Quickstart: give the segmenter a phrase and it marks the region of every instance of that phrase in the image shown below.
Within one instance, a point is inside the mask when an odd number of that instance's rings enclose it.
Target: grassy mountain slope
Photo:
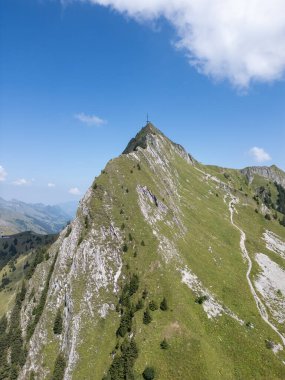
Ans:
[[[49,251],[49,258],[38,265],[33,275],[26,283],[26,293],[19,305],[21,311],[22,349],[27,348],[24,366],[20,361],[13,363],[21,379],[99,379],[152,379],[151,370],[145,371],[148,366],[154,369],[156,379],[281,379],[285,377],[284,327],[282,306],[285,301],[285,290],[279,289],[262,265],[263,254],[270,260],[269,264],[281,278],[278,284],[282,287],[282,275],[285,268],[285,229],[279,222],[283,214],[278,211],[264,207],[262,198],[256,195],[256,189],[240,171],[200,165],[181,146],[174,144],[149,123],[131,142],[121,156],[110,161],[92,185],[81,202],[75,220],[60,235]],[[277,301],[272,304],[269,295],[274,288]],[[244,249],[242,245],[243,233],[246,239]]]
[[[17,259],[19,256],[32,250],[52,243],[57,239],[58,235],[54,234],[46,235],[37,234],[30,231],[26,231],[18,234],[5,236],[0,237],[0,269],[2,269],[7,263]]]
[[[40,261],[39,258],[44,261],[44,257],[47,252],[50,245],[57,239],[57,235],[40,235],[27,231],[0,239],[0,277],[1,281],[0,286],[0,319],[6,312],[10,312],[13,306],[16,294],[21,286],[24,279],[28,280],[33,274],[36,264]]]

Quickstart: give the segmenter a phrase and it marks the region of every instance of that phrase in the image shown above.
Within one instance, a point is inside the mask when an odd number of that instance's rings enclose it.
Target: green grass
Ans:
[[[141,171],[136,169],[135,162],[125,155],[108,163],[104,173],[96,181],[99,187],[107,191],[105,199],[112,199],[112,215],[117,226],[125,225],[123,232],[129,247],[128,252],[123,255],[125,264],[140,277],[140,293],[146,287],[149,293],[146,301],[153,300],[159,302],[165,295],[171,308],[167,312],[157,311],[151,312],[153,320],[149,325],[143,325],[142,320],[144,309],[136,313],[133,322],[133,331],[139,350],[139,356],[135,364],[136,377],[141,379],[141,374],[147,365],[156,368],[157,378],[166,380],[176,378],[211,379],[281,379],[285,374],[285,370],[280,360],[264,346],[267,336],[279,341],[277,336],[261,319],[245,278],[247,265],[243,260],[239,247],[240,233],[230,224],[228,207],[223,200],[224,192],[211,182],[205,183],[201,174],[179,157],[173,162],[174,168],[178,173],[180,201],[179,206],[183,216],[182,223],[188,228],[185,236],[179,236],[179,226],[175,230],[164,222],[172,220],[173,212],[168,212],[165,221],[157,223],[162,234],[175,243],[184,261],[221,303],[230,309],[246,322],[250,321],[254,325],[254,329],[249,329],[225,315],[215,320],[208,319],[201,306],[195,303],[195,295],[186,285],[181,284],[181,275],[171,266],[166,265],[158,251],[158,242],[137,206],[137,184],[147,186],[158,198],[171,208],[172,202],[159,174],[155,177],[144,158],[140,161]],[[243,176],[235,170],[226,170],[231,174],[228,180],[222,172],[218,174],[211,168],[209,172],[234,187],[242,202],[248,202],[249,206],[238,206],[239,213],[235,220],[245,230],[249,237],[249,251],[252,244],[259,242],[264,227],[269,223],[270,229],[284,236],[284,232],[277,222],[267,222],[261,215],[254,212],[255,203],[250,197],[255,191],[248,186]],[[113,326],[112,334],[108,330],[115,318],[112,312],[100,327],[102,340],[98,336],[98,329],[88,324],[88,337],[84,333],[84,343],[80,348],[81,357],[87,355],[88,360],[81,360],[75,375],[86,379],[93,368],[99,368],[95,379],[100,380],[108,365],[106,361],[106,352],[111,352],[115,344],[114,338],[117,325]],[[102,211],[100,198],[95,196],[92,201],[94,216],[107,217]],[[161,350],[160,342],[166,335],[170,346],[168,350]],[[97,340],[99,349],[90,356],[90,349]],[[133,242],[128,241],[129,232],[133,237]],[[145,241],[145,248],[140,245],[141,239]],[[259,248],[265,250],[263,241]],[[213,253],[208,252],[211,245]]]

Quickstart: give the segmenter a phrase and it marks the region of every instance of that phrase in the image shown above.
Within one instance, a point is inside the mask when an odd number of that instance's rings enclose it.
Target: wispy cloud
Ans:
[[[76,187],[71,188],[69,189],[69,193],[73,195],[80,195],[81,194],[80,190]]]
[[[280,79],[284,76],[285,66],[285,4],[284,0],[186,0],[102,0],[87,0],[91,3],[109,7],[139,21],[155,21],[163,17],[171,23],[176,31],[177,39],[175,46],[185,51],[190,64],[196,68],[199,72],[212,77],[216,80],[227,79],[235,86],[246,89],[252,81],[269,82]]]
[[[89,126],[101,126],[107,123],[107,121],[95,115],[88,115],[84,113],[78,113],[80,114],[75,114],[74,117],[81,122]]]
[[[5,181],[6,179],[7,173],[3,166],[0,165],[0,182]]]
[[[256,147],[252,147],[249,151],[250,156],[257,162],[260,163],[264,162],[269,161],[271,160],[271,156],[262,148]]]
[[[31,183],[32,182],[24,178],[19,178],[21,179],[18,179],[12,182],[12,184],[16,185],[17,186],[23,186],[27,185]]]
[[[56,185],[53,183],[50,182],[46,185],[50,188],[54,188]]]

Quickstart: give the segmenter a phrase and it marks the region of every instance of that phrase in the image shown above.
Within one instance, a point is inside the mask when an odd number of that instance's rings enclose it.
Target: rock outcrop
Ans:
[[[265,166],[259,166],[247,167],[241,170],[241,174],[242,172],[246,177],[249,183],[251,183],[255,175],[258,175],[267,179],[270,181],[275,182],[280,185],[285,189],[285,173],[275,165],[273,165],[269,167]]]

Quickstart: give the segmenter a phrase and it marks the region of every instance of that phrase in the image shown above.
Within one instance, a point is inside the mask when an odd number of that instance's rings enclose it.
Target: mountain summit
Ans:
[[[161,133],[157,128],[156,129],[152,123],[148,122],[145,127],[144,127],[139,131],[135,137],[131,139],[123,153],[123,154],[127,154],[134,151],[139,147],[143,148],[144,149],[146,148],[148,139],[152,136],[157,134],[162,135],[162,131]]]
[[[138,150],[138,148],[145,149],[149,146],[149,149],[155,149],[159,155],[164,153],[167,157],[167,152],[162,147],[164,144],[164,148],[168,148],[171,150],[176,150],[178,154],[186,159],[186,160],[194,162],[195,161],[191,155],[187,153],[185,149],[180,145],[173,142],[169,139],[158,129],[150,122],[148,122],[145,127],[140,130],[135,137],[131,139],[126,148],[123,152],[123,154],[128,154],[134,152]]]
[[[22,272],[23,284],[19,279],[19,289],[11,306],[8,320],[3,316],[1,323],[1,378],[38,379],[134,380],[151,379],[171,380],[176,379],[285,379],[285,373],[285,261],[285,188],[261,173],[255,173],[251,181],[244,171],[201,165],[179,145],[172,142],[149,122],[128,144],[122,155],[110,161],[94,181],[81,201],[74,221],[66,227],[45,255],[36,256],[29,277]],[[8,263],[3,271],[10,272]],[[25,255],[17,260],[26,261]],[[5,286],[3,292],[10,291]]]

